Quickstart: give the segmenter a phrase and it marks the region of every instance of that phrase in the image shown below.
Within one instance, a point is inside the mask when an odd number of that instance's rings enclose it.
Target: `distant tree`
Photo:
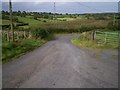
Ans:
[[[20,16],[21,15],[21,11],[17,11],[15,14],[16,16]],[[13,13],[14,13],[14,12],[13,11]]]
[[[72,14],[70,14],[69,17],[72,18],[73,18]]]
[[[27,14],[26,11],[21,12],[26,15]]]
[[[68,15],[68,13],[65,14]]]
[[[53,16],[50,16],[50,19],[53,20]]]
[[[50,11],[49,14],[52,14]]]
[[[89,15],[86,15],[86,18],[89,19],[90,19]]]
[[[48,14],[44,14],[44,17],[45,19],[49,19],[49,15]]]
[[[9,12],[7,11],[4,13],[7,15],[9,15]]]
[[[6,11],[2,10],[2,14],[5,14],[5,12]]]
[[[26,12],[24,11],[19,15],[22,17],[26,17]]]
[[[37,20],[38,16],[37,18],[37,15],[34,15],[34,19]]]

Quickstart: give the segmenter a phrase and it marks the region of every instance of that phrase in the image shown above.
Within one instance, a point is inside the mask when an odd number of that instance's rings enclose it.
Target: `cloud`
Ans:
[[[34,4],[37,5],[39,4],[43,4],[43,2],[39,2],[35,1]]]

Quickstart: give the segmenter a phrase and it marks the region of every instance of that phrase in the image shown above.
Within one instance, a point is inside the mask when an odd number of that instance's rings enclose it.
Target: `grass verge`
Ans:
[[[46,42],[46,40],[36,39],[24,39],[26,40],[22,40],[17,42],[13,42],[9,43],[10,42],[3,42],[2,47],[2,63],[6,63],[12,60],[14,59],[12,58],[16,58],[26,53],[27,52],[32,50],[42,45]]]
[[[113,49],[114,50],[119,49],[119,46],[118,45],[114,46],[116,45],[104,44],[97,44],[97,43],[90,40],[86,38],[84,38],[81,36],[78,38],[72,39],[71,42],[75,45],[79,47],[89,48],[96,49]]]

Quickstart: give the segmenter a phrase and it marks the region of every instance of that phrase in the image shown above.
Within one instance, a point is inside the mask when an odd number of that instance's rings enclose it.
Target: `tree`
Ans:
[[[20,16],[21,15],[21,11],[19,10],[18,9],[17,16]]]
[[[72,18],[73,18],[72,14],[70,14],[69,17]]]
[[[49,14],[52,14],[50,11]]]
[[[68,13],[65,14],[68,15]]]
[[[9,12],[7,11],[4,13],[7,15],[9,15]]]
[[[45,19],[49,19],[49,15],[48,14],[44,14],[44,17]]]
[[[34,19],[37,20],[38,16],[37,18],[37,15],[34,15]]]
[[[22,17],[26,17],[26,12],[24,10],[22,13]]]
[[[11,34],[12,38],[11,36],[12,42],[14,42],[14,32],[13,27],[12,14],[12,5],[11,0],[9,0],[9,6],[10,12],[10,16],[11,28],[11,32],[12,36]]]

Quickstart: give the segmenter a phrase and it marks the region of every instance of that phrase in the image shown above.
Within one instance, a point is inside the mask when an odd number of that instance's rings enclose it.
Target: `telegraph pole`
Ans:
[[[56,4],[55,6],[56,3],[54,1],[54,19],[55,21],[55,17],[56,9]]]
[[[116,21],[115,20],[115,15],[114,13],[113,25],[114,26]]]
[[[11,37],[13,43],[14,41],[14,32],[13,27],[12,14],[12,4],[11,0],[9,0],[9,4],[10,14],[10,19],[11,25],[10,23],[11,27]]]

